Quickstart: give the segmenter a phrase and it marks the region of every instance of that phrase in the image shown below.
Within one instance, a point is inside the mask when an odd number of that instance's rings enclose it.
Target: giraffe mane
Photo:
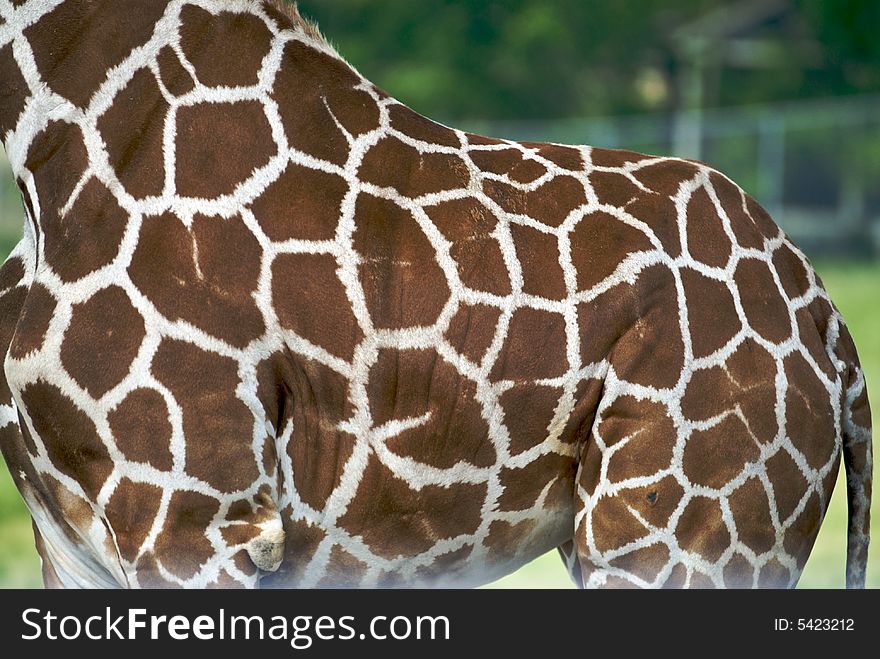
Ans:
[[[266,0],[266,2],[285,15],[298,27],[304,31],[306,35],[331,48],[329,43],[320,30],[316,22],[303,17],[300,13],[297,2],[289,3],[285,0]]]
[[[341,61],[359,76],[361,75],[354,66],[341,55],[332,42],[323,35],[316,22],[308,18],[303,17],[299,10],[297,0],[256,0],[272,8],[290,20],[294,29],[300,31],[318,47],[322,49],[327,53]]]

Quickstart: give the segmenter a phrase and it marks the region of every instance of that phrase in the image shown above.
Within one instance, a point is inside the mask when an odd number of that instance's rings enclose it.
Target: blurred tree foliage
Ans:
[[[299,0],[302,13],[318,21],[325,34],[363,74],[421,112],[451,121],[462,118],[550,118],[616,114],[675,109],[679,102],[675,77],[682,66],[677,56],[676,31],[710,13],[734,15],[753,0],[419,0]],[[724,105],[880,90],[880,41],[875,34],[880,23],[879,0],[788,0],[799,33],[812,48],[788,47],[784,26],[769,22],[756,37],[777,40],[776,61],[765,67],[743,68],[725,67],[712,82],[706,105]]]

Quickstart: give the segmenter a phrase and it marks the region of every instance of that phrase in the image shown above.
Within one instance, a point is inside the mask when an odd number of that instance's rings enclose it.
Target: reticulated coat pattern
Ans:
[[[254,0],[4,2],[0,2],[0,128],[27,210],[25,237],[0,271],[0,336],[7,351],[0,414],[2,450],[36,522],[47,584],[70,586],[382,586],[483,583],[559,545],[577,583],[586,586],[792,586],[799,577],[827,506],[843,449],[852,493],[849,583],[864,579],[871,472],[870,418],[864,379],[847,329],[806,258],[753,200],[721,174],[700,163],[608,150],[490,139],[443,127],[417,115],[359,76],[297,15]]]

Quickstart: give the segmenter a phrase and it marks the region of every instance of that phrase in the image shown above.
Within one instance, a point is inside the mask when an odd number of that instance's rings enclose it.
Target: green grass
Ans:
[[[869,392],[876,425],[877,412],[880,406],[880,264],[847,264],[828,263],[818,264],[817,268],[833,298],[846,319],[858,347],[869,385]],[[40,584],[39,563],[33,544],[29,517],[6,469],[0,469],[0,587],[36,586]],[[843,479],[839,478],[826,518],[800,583],[803,588],[838,588],[844,586],[844,574],[847,518],[845,490]],[[551,552],[490,586],[501,588],[555,588],[572,587],[557,552]],[[880,507],[875,505],[875,513],[872,526],[873,536],[878,539],[872,544],[869,559],[868,585],[874,589],[880,586]]]
[[[40,562],[35,549],[29,514],[13,483],[12,479],[4,464],[0,469],[0,586],[9,588],[14,587],[32,587],[41,585]]]

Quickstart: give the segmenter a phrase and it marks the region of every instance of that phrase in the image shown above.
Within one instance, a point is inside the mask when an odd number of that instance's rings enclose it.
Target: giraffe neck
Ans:
[[[218,88],[251,86],[254,96],[284,96],[280,113],[292,147],[339,164],[347,158],[349,145],[344,134],[373,119],[361,116],[375,114],[375,102],[358,86],[372,87],[347,65],[295,10],[273,0],[170,1],[156,0],[34,0],[24,3],[0,0],[0,133],[14,173],[37,224],[41,223],[39,179],[74,194],[69,200],[52,200],[55,208],[65,209],[74,202],[78,187],[72,179],[69,186],[59,185],[59,178],[79,176],[82,184],[84,171],[99,175],[102,169],[119,173],[124,185],[135,198],[210,197],[209,193],[191,185],[179,190],[180,169],[193,166],[190,152],[170,155],[178,166],[177,181],[168,170],[169,153],[161,137],[162,126],[157,126],[154,171],[165,169],[164,181],[137,191],[125,186],[125,169],[142,170],[142,163],[127,163],[134,145],[125,143],[126,114],[162,110],[189,94],[192,101],[224,102]],[[226,49],[232,33],[237,34],[239,68],[228,69],[230,57],[221,57],[222,65],[211,63],[211,55]],[[237,128],[233,116],[204,127],[206,138]],[[272,37],[266,25],[287,36],[283,51],[268,48]],[[270,60],[279,56],[296,62],[277,77]],[[246,147],[257,151],[271,148],[267,132],[264,146],[257,139]],[[199,176],[210,176],[210,167],[202,166]]]
[[[122,10],[123,2],[114,7],[106,1],[85,2],[72,0],[33,0],[24,3],[0,0],[0,89],[0,134],[17,175],[32,137],[53,120],[75,121],[86,109],[91,96],[105,79],[109,70],[118,63],[121,40],[114,44],[108,41],[109,30],[118,27],[127,12]],[[145,26],[135,26],[135,30],[143,32]]]
[[[74,121],[101,101],[101,96],[112,97],[118,90],[114,85],[114,67],[144,65],[156,56],[156,51],[169,44],[167,36],[178,26],[180,6],[189,5],[194,11],[204,6],[200,22],[187,32],[192,42],[205,49],[216,35],[215,24],[236,12],[256,8],[268,15],[277,27],[324,57],[324,63],[317,67],[311,62],[312,81],[302,77],[298,83],[327,86],[340,81],[338,68],[354,73],[324,40],[314,26],[300,16],[295,6],[287,6],[279,0],[231,0],[186,2],[182,0],[128,0],[124,4],[114,0],[0,0],[0,137],[13,163],[17,145],[27,146],[30,137],[52,120]],[[322,81],[315,76],[323,65]]]

